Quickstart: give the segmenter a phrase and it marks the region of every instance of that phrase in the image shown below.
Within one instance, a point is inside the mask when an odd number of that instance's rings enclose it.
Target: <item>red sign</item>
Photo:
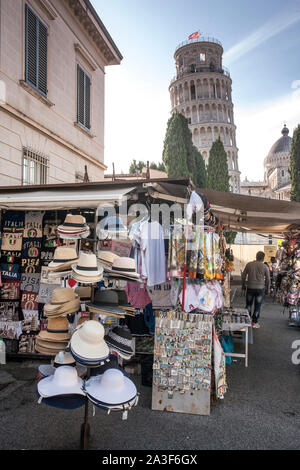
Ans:
[[[192,33],[188,38],[189,40],[198,38],[199,36],[198,30],[197,32]]]

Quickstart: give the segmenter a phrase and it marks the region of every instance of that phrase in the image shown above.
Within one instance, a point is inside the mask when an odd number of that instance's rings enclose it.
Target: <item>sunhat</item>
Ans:
[[[133,348],[133,339],[129,329],[124,327],[116,326],[105,336],[105,340],[107,344],[115,350],[120,351],[131,357],[134,353]]]
[[[80,301],[77,295],[72,288],[57,288],[53,290],[50,303],[46,303],[44,307],[44,312],[46,316],[67,314],[74,313],[78,310],[80,305]]]
[[[43,347],[44,346],[40,346],[36,341],[35,346],[35,350],[41,354],[46,355],[54,356],[62,349],[58,348],[57,350]]]
[[[133,258],[125,257],[118,257],[113,262],[111,270],[109,274],[111,276],[119,277],[123,277],[131,279],[139,279],[140,277],[138,273],[136,271],[136,264],[134,259]]]
[[[68,410],[75,409],[82,407],[87,402],[87,397],[83,395],[74,394],[62,395],[50,397],[45,398],[40,396],[40,395],[36,390],[36,394],[39,404],[42,400],[42,403],[48,406],[54,407],[56,408]]]
[[[79,259],[77,264],[72,264],[72,269],[75,275],[84,278],[86,277],[102,279],[103,272],[103,268],[97,260],[96,254],[81,252]]]
[[[61,352],[57,353],[54,359],[53,364],[44,364],[40,365],[38,369],[41,376],[45,377],[54,374],[56,368],[66,365],[73,367],[76,367],[79,376],[81,377],[85,375],[87,371],[87,368],[80,364],[77,364],[75,360],[72,355],[68,352],[64,351],[59,351]]]
[[[126,403],[134,399],[138,393],[134,383],[128,378],[118,369],[108,369],[103,374],[103,375],[91,377],[88,381],[85,382],[84,389],[89,397],[98,402],[109,405],[118,405]]]
[[[72,349],[76,355],[78,355],[88,360],[99,360],[102,358],[106,358],[109,354],[109,349],[107,345],[104,340],[104,329],[103,325],[99,322],[94,320],[89,320],[77,327],[72,336],[70,344]]]
[[[56,318],[48,318],[47,330],[41,330],[37,336],[37,340],[38,338],[44,341],[60,342],[65,341],[69,341],[71,336],[69,333],[69,325],[68,321],[66,317],[58,317]]]
[[[67,348],[68,342],[69,341],[61,342],[55,342],[45,341],[37,337],[36,340],[36,344],[41,347],[44,348],[46,348],[50,350],[54,350],[55,352],[63,350]]]
[[[98,313],[100,311],[105,313],[118,314],[125,314],[124,310],[118,306],[118,295],[116,291],[110,290],[100,290],[96,291],[94,300],[91,302],[87,302],[86,305],[89,311]]]
[[[54,374],[48,377],[44,378],[38,382],[38,393],[43,397],[48,397],[62,395],[75,394],[84,395],[82,388],[83,383],[82,379],[78,377],[77,371],[75,367],[67,366],[61,366],[55,370]]]
[[[102,280],[102,275],[97,277],[84,276],[80,276],[73,272],[72,270],[72,278],[78,282],[78,283],[86,285],[93,284],[94,284]]]
[[[83,216],[79,215],[77,215],[67,214],[64,222],[62,225],[58,226],[58,231],[72,232],[80,232],[86,229],[87,225],[86,224],[86,220]]]
[[[77,252],[74,248],[61,246],[55,249],[53,259],[48,265],[48,269],[56,272],[59,271],[63,271],[67,269],[67,268],[71,268],[71,265],[75,263],[74,262],[78,260]]]
[[[104,269],[111,269],[113,263],[119,256],[116,254],[109,251],[100,251],[98,255],[98,259],[100,262],[104,267]]]
[[[75,292],[79,297],[81,302],[82,301],[90,300],[92,291],[91,287],[83,286],[78,286],[79,287],[76,287]]]

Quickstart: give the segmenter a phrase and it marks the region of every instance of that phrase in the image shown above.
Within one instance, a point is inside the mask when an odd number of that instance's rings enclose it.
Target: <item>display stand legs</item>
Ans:
[[[83,450],[87,450],[89,446],[90,428],[90,426],[88,422],[89,401],[87,399],[85,406],[84,422],[81,426],[80,445],[80,449]]]

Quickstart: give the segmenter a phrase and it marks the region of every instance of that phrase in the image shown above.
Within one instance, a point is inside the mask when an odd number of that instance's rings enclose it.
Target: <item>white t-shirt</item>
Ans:
[[[146,278],[148,287],[163,283],[166,281],[166,267],[165,252],[163,234],[163,227],[156,221],[154,222],[143,222],[140,227],[141,238],[141,242],[140,246],[142,255],[142,277]]]
[[[164,283],[147,288],[152,304],[153,308],[170,307],[175,307],[177,303],[179,287],[179,283],[175,280],[171,280]]]

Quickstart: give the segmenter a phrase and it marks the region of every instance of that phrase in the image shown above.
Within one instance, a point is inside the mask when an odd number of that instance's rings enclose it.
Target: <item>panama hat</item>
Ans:
[[[124,353],[129,356],[132,356],[134,352],[133,349],[133,339],[129,329],[124,327],[116,326],[106,335],[104,339],[108,345],[118,352]]]
[[[101,280],[103,275],[103,268],[97,260],[96,254],[81,252],[79,259],[77,264],[73,264],[72,267],[73,273],[80,278],[89,278]]]
[[[58,231],[71,232],[78,232],[85,231],[87,226],[86,224],[86,220],[83,216],[79,215],[77,215],[67,214],[64,222],[62,225],[58,226]]]
[[[59,317],[55,318],[49,318],[46,330],[40,331],[36,338],[44,341],[59,342],[69,341],[71,336],[69,333],[69,325],[68,321],[66,317]]]
[[[75,263],[74,262],[78,260],[77,251],[73,248],[72,248],[61,246],[62,247],[57,247],[54,252],[53,260],[49,263],[48,268],[48,269],[56,272],[59,271],[63,271],[67,269],[67,268],[71,268],[71,265]]]
[[[38,393],[43,397],[48,397],[62,395],[74,394],[85,395],[82,389],[83,382],[81,378],[78,377],[77,371],[75,367],[67,366],[61,366],[56,369],[53,375],[48,377],[44,378],[38,382]]]
[[[75,353],[77,355],[88,360],[99,360],[105,358],[109,355],[109,349],[107,345],[104,340],[104,328],[102,324],[97,321],[93,320],[83,322],[79,327],[77,327],[72,336],[70,344],[72,349]]]
[[[89,311],[98,313],[99,311],[110,314],[125,314],[125,311],[118,306],[118,295],[116,291],[110,290],[100,290],[96,291],[94,300],[91,302],[87,302],[86,305]]]
[[[109,405],[118,405],[126,403],[134,399],[138,393],[134,383],[128,378],[118,369],[108,369],[101,375],[92,377],[85,382],[84,388],[89,397],[98,402]]]
[[[72,288],[57,288],[53,290],[50,303],[46,303],[44,307],[44,312],[46,316],[56,315],[69,314],[74,313],[78,311],[80,305],[80,301],[77,295]]]
[[[44,347],[39,345],[37,341],[35,344],[35,350],[41,354],[46,355],[54,356],[62,349],[58,348],[57,350]]]
[[[139,275],[136,271],[136,264],[134,259],[133,258],[125,257],[118,257],[113,262],[111,270],[109,274],[110,276],[119,277],[123,277],[131,279],[140,279]]]
[[[36,343],[38,346],[52,350],[56,351],[54,352],[60,351],[66,349],[68,345],[68,341],[57,342],[45,341],[37,337],[36,339]]]
[[[103,265],[105,270],[110,270],[114,261],[119,257],[118,255],[109,251],[100,251],[98,255],[98,259],[102,265]]]
[[[84,366],[92,369],[96,369],[105,364],[105,363],[108,359],[109,355],[108,354],[105,358],[101,358],[96,360],[91,361],[90,359],[84,358],[77,355],[76,354],[72,349],[71,345],[70,347],[70,351],[72,355],[78,364],[80,364]]]

